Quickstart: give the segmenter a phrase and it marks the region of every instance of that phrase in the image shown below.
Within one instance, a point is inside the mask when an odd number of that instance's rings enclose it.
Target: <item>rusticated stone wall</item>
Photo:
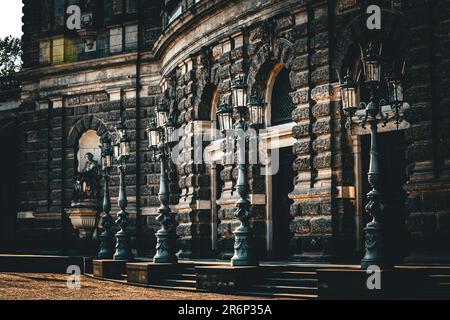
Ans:
[[[127,179],[134,247],[143,255],[152,255],[154,251],[159,180],[159,166],[152,161],[144,129],[154,116],[155,106],[163,99],[177,116],[182,135],[179,163],[170,163],[171,208],[177,213],[180,257],[232,257],[234,241],[233,231],[239,223],[234,217],[236,193],[237,166],[224,160],[233,154],[223,154],[222,169],[216,178],[221,191],[216,219],[212,218],[210,166],[194,163],[194,141],[199,130],[208,131],[212,118],[211,111],[221,103],[231,104],[231,80],[237,75],[248,75],[249,94],[266,95],[270,73],[280,65],[288,69],[295,109],[292,114],[295,187],[292,193],[290,256],[298,260],[325,260],[358,254],[356,247],[361,226],[357,226],[355,198],[348,192],[364,177],[354,173],[357,158],[351,148],[357,136],[346,129],[340,111],[337,72],[342,73],[358,55],[358,44],[372,37],[393,45],[400,56],[406,56],[407,85],[406,98],[411,107],[405,117],[410,126],[402,127],[408,144],[406,153],[408,180],[405,189],[408,194],[408,225],[412,240],[411,247],[416,256],[427,253],[442,254],[449,250],[450,218],[449,94],[450,70],[449,50],[450,0],[374,1],[383,8],[382,31],[373,33],[363,32],[365,9],[371,1],[339,0],[335,1],[247,0],[243,1],[201,1],[195,4],[195,10],[185,10],[180,18],[167,26],[158,37],[161,24],[142,15],[136,16],[140,30],[140,44],[135,52],[121,54],[102,59],[80,61],[70,65],[39,67],[39,17],[32,14],[39,11],[38,1],[24,1],[24,52],[25,68],[23,72],[22,105],[15,111],[20,119],[20,169],[18,200],[20,213],[32,212],[32,218],[18,220],[18,239],[21,247],[34,245],[40,248],[70,249],[73,231],[63,210],[70,204],[78,138],[86,129],[93,129],[100,135],[112,130],[119,116],[120,102],[116,92],[125,90],[125,115],[133,143]],[[258,251],[263,256],[267,254],[267,205],[265,181],[257,166],[252,166],[248,174],[254,216],[253,223]],[[111,186],[115,214],[118,178],[115,170]],[[212,250],[213,220],[217,221],[217,251]],[[11,114],[2,112],[0,118],[5,120]]]
[[[408,194],[407,202],[409,214],[408,225],[411,236],[411,248],[413,259],[425,255],[436,257],[449,249],[449,207],[450,191],[448,181],[448,143],[449,139],[448,122],[448,92],[449,66],[448,62],[449,34],[449,17],[450,3],[446,1],[416,1],[405,6],[406,16],[412,32],[411,45],[412,49],[408,55],[410,67],[408,96],[413,106],[407,115],[407,120],[411,123],[411,127],[406,131],[408,146],[406,154],[408,165],[408,172],[409,180],[405,188]]]

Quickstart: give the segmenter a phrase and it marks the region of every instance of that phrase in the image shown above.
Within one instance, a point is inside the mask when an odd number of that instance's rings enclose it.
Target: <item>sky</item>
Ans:
[[[22,0],[2,0],[0,11],[0,37],[2,38],[8,35],[12,35],[17,37],[21,37],[22,33]]]

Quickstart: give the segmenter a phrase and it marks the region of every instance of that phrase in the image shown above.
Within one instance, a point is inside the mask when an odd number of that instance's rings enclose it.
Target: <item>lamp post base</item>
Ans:
[[[102,241],[101,248],[98,254],[98,259],[111,259],[113,256],[113,243],[112,238],[105,238],[107,239],[102,238],[101,241]]]
[[[380,222],[370,222],[364,230],[365,232],[365,242],[366,252],[364,257],[361,261],[361,268],[366,271],[370,266],[375,266],[382,270],[388,270],[393,268],[393,264],[388,261],[385,250],[384,235],[384,231]]]
[[[241,225],[235,230],[234,235],[235,233],[234,255],[231,259],[231,266],[258,266],[259,264],[258,260],[254,254],[253,239],[251,230],[247,227]]]
[[[104,230],[99,237],[101,242],[100,245],[100,249],[98,253],[98,259],[110,259],[113,257],[114,241],[113,235],[110,230]]]
[[[175,254],[176,240],[176,236],[174,232],[163,228],[159,230],[156,234],[157,242],[156,250],[156,254],[153,259],[154,263],[177,263],[178,259]]]
[[[116,243],[116,251],[113,257],[114,260],[127,260],[125,261],[131,260],[135,257],[134,256],[131,251],[129,244],[129,237],[128,233],[121,231],[119,231],[116,235],[117,242]]]

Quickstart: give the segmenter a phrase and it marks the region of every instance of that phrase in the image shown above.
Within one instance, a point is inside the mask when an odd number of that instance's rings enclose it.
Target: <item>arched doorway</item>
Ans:
[[[1,179],[0,180],[0,252],[12,250],[14,246],[16,217],[17,215],[17,196],[18,192],[17,191],[19,171],[18,163],[19,141],[15,123],[12,122],[0,128],[0,141],[1,149],[4,153],[0,160]]]
[[[272,167],[273,171],[271,175],[266,176],[267,203],[268,243],[268,247],[269,255],[275,259],[287,259],[290,254],[290,249],[291,232],[289,227],[292,217],[290,214],[290,207],[293,201],[288,197],[294,187],[294,171],[292,166],[295,157],[291,148],[295,142],[291,135],[293,123],[292,118],[292,112],[295,107],[292,101],[290,94],[292,90],[289,79],[289,71],[281,64],[277,64],[269,77],[266,94],[267,107],[265,115],[267,134],[267,140],[271,140],[269,146],[272,162],[278,159],[278,164]]]
[[[220,199],[222,192],[222,183],[220,179],[220,172],[224,169],[220,161],[223,155],[223,153],[220,146],[223,139],[219,131],[219,125],[217,119],[217,111],[219,103],[220,94],[216,89],[212,95],[210,111],[210,125],[208,134],[210,143],[205,149],[205,160],[209,173],[211,193],[211,202],[210,206],[211,210],[211,246],[214,256],[219,250],[219,232],[218,228],[220,222],[218,216],[220,205],[217,201]]]

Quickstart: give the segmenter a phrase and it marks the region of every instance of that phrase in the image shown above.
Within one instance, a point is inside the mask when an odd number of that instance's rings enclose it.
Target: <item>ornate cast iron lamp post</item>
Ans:
[[[129,222],[128,213],[125,211],[128,204],[126,193],[125,179],[127,164],[130,154],[130,139],[127,133],[127,126],[124,124],[123,111],[121,113],[121,119],[116,128],[116,139],[114,147],[114,152],[116,160],[118,163],[118,167],[120,176],[119,195],[118,204],[121,210],[119,211],[117,220],[114,222],[121,228],[116,234],[116,251],[114,255],[114,260],[131,260],[133,257],[131,250],[129,241],[130,239],[128,228]]]
[[[368,103],[360,102],[360,108],[365,109],[365,115],[361,120],[360,124],[363,129],[367,122],[370,126],[371,139],[370,162],[368,176],[368,180],[372,190],[367,194],[368,202],[365,208],[366,212],[372,216],[373,220],[369,222],[364,230],[366,235],[365,248],[365,255],[361,261],[361,266],[363,270],[374,264],[382,269],[392,268],[392,263],[387,256],[386,251],[386,241],[384,224],[386,219],[386,210],[383,200],[383,195],[380,189],[380,178],[378,144],[377,140],[378,134],[378,126],[381,122],[384,127],[389,119],[382,111],[382,106],[386,104],[385,100],[380,98],[379,95],[381,80],[381,50],[376,50],[372,43],[370,43],[361,60],[363,66],[364,80],[364,84],[370,92],[370,98]],[[347,125],[351,128],[353,122],[352,118],[358,109],[356,99],[357,84],[353,80],[349,71],[340,85],[342,102],[344,114],[348,119]],[[389,95],[389,103],[394,113],[394,117],[397,127],[401,121],[400,111],[403,106],[403,88],[401,83],[404,72],[404,64],[401,77],[394,75],[395,71],[390,75],[386,79]]]
[[[231,266],[256,266],[259,264],[256,255],[253,243],[253,234],[250,222],[252,215],[250,208],[251,203],[248,198],[249,191],[247,174],[246,153],[245,145],[247,141],[247,137],[243,134],[239,134],[239,131],[243,133],[250,127],[258,128],[262,123],[262,110],[263,106],[262,101],[253,97],[247,107],[247,89],[246,78],[243,76],[237,76],[232,84],[232,88],[234,107],[239,117],[238,121],[233,126],[233,111],[226,105],[222,105],[217,112],[218,120],[221,131],[225,132],[233,128],[235,138],[240,145],[243,144],[244,148],[239,148],[239,167],[237,187],[239,198],[236,204],[237,208],[234,214],[236,218],[240,220],[240,224],[234,232],[235,236],[234,253],[231,262]],[[248,112],[249,121],[245,120]]]
[[[161,224],[162,228],[156,233],[157,242],[156,251],[154,258],[154,263],[177,263],[178,259],[176,255],[176,240],[175,217],[169,206],[169,189],[168,166],[171,145],[177,142],[177,137],[175,134],[175,122],[173,116],[170,116],[168,107],[161,102],[156,111],[156,122],[153,120],[147,130],[149,142],[149,148],[153,149],[154,161],[160,161],[160,177],[159,198],[161,205],[158,210],[159,214],[156,221]]]
[[[102,217],[102,222],[101,224],[103,231],[99,236],[101,241],[100,248],[98,255],[98,259],[111,259],[113,255],[113,238],[112,227],[114,223],[113,219],[110,214],[111,207],[111,203],[109,189],[109,183],[110,175],[113,163],[113,152],[111,143],[111,139],[108,135],[104,135],[101,140],[101,160],[104,182],[103,212]]]

